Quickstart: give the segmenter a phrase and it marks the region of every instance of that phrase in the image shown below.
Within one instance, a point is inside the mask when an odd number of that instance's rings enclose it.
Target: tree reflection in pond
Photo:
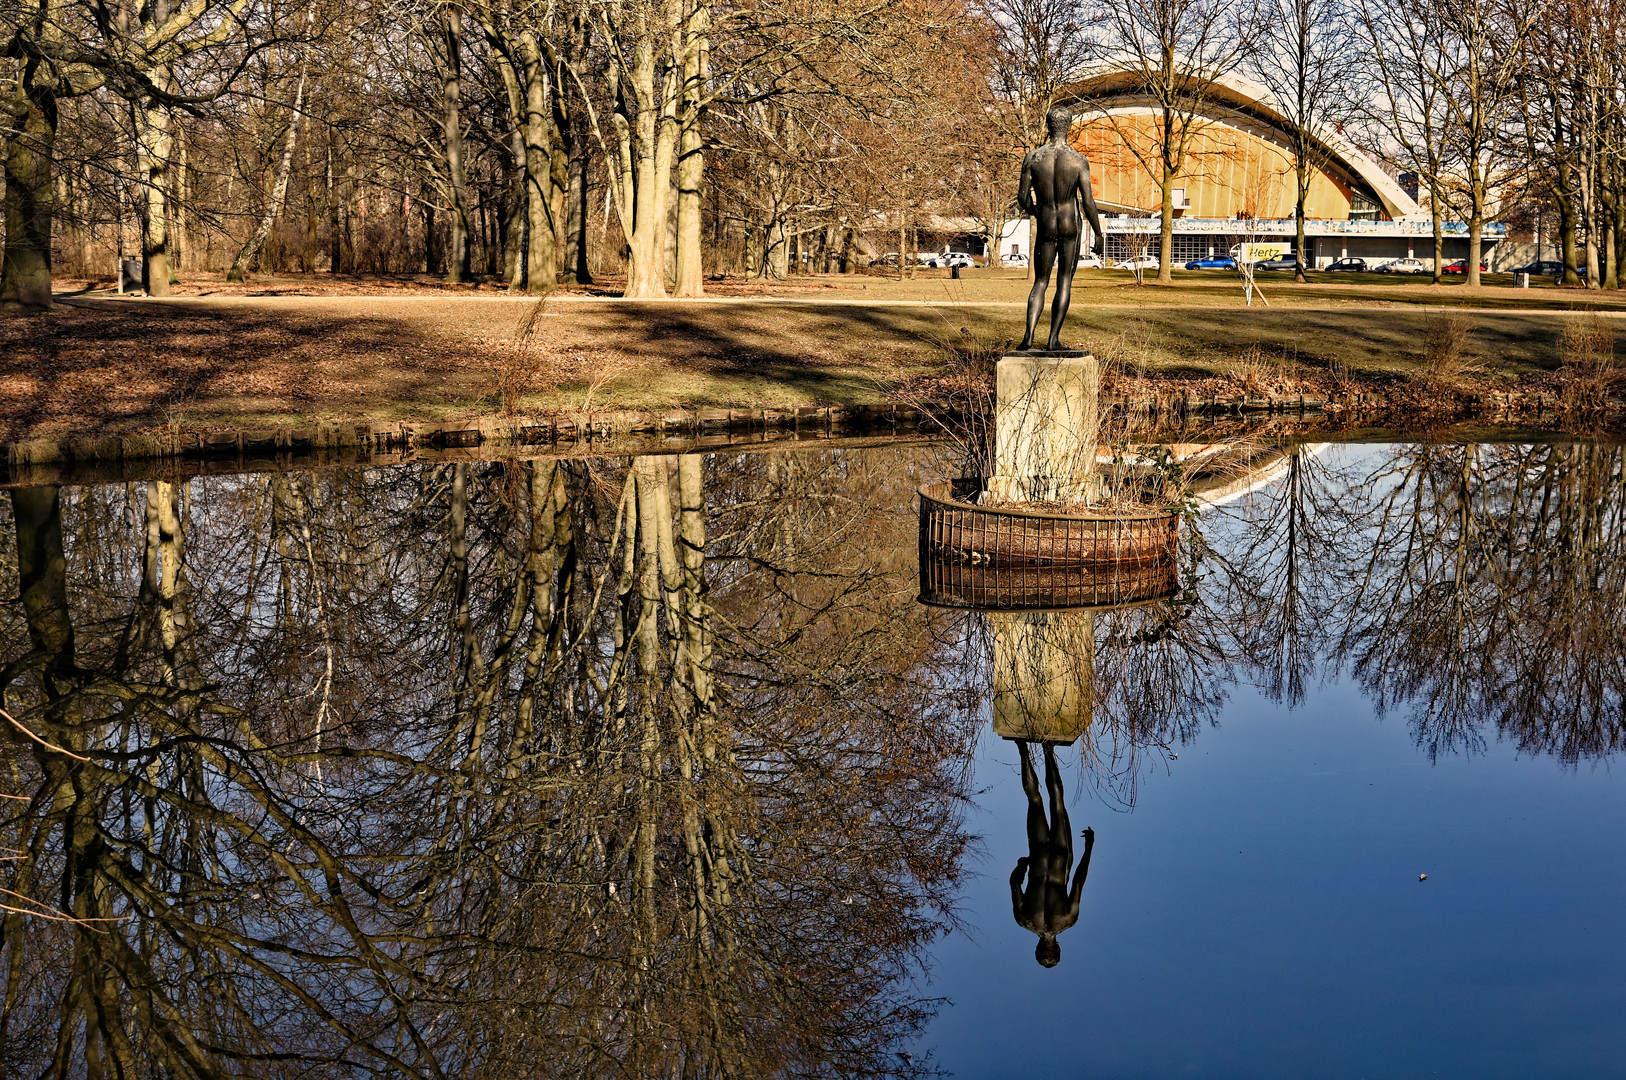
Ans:
[[[5,605],[5,706],[23,727],[8,733],[10,888],[56,918],[7,916],[4,1057],[17,1070],[47,1076],[768,1074],[897,1072],[896,1048],[930,1009],[906,978],[947,921],[966,839],[959,824],[971,718],[943,699],[930,630],[886,582],[913,567],[896,518],[905,477],[862,458],[767,457],[436,466],[11,493],[18,603]]]
[[[898,1053],[934,1007],[913,978],[954,915],[970,838],[962,821],[975,742],[994,716],[995,644],[987,617],[918,606],[912,450],[437,464],[9,492],[0,641],[5,732],[5,986],[0,1051],[10,1070],[37,1076],[433,1076],[894,1074],[932,1067]],[[1292,704],[1310,679],[1352,675],[1381,709],[1405,708],[1427,754],[1472,750],[1494,735],[1570,763],[1620,749],[1626,554],[1621,447],[1413,445],[1324,454],[1289,452],[1274,483],[1187,528],[1178,596],[1092,615],[1083,774],[1101,795],[1130,806],[1156,764],[1220,719],[1231,686],[1249,682]]]
[[[1530,753],[1552,754],[1566,763],[1613,753],[1622,747],[1626,670],[1620,635],[1626,612],[1626,482],[1621,445],[1404,444],[1336,466],[1301,449],[1290,455],[1279,479],[1231,523],[1212,523],[1222,595],[1215,601],[1234,628],[1237,655],[1268,694],[1293,705],[1301,701],[1306,676],[1350,671],[1382,712],[1406,706],[1418,746],[1430,755],[1478,750],[1492,731]]]

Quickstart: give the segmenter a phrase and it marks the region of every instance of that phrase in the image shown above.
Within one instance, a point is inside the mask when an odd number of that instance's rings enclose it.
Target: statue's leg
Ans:
[[[1039,316],[1043,308],[1045,296],[1049,283],[1051,271],[1056,259],[1056,245],[1053,239],[1041,239],[1035,247],[1034,258],[1035,279],[1028,299],[1025,334],[1018,350],[1023,351],[1031,348]]]
[[[1076,269],[1079,247],[1079,236],[1064,237],[1059,241],[1057,257],[1058,263],[1057,287],[1052,305],[1051,326],[1048,349],[1053,351],[1061,349],[1060,332],[1070,304],[1071,285]]]

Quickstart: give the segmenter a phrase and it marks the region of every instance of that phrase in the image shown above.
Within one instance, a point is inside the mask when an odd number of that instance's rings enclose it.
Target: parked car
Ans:
[[[1103,269],[1105,264],[1101,257],[1093,254],[1087,254],[1080,255],[1076,264],[1076,269]]]
[[[1422,262],[1415,258],[1399,258],[1386,263],[1376,268],[1376,272],[1383,273],[1424,274],[1430,273],[1429,268]]]
[[[1229,256],[1213,256],[1194,260],[1187,263],[1185,268],[1189,270],[1210,269],[1217,269],[1234,270],[1237,266],[1236,260]]]
[[[899,263],[899,254],[895,252],[889,252],[869,262],[868,266],[897,266]]]
[[[969,268],[975,265],[974,261],[971,256],[963,252],[948,252],[944,253],[930,253],[922,256],[924,266],[932,268]]]
[[[1002,267],[1011,268],[1026,268],[1030,262],[1027,255],[1023,254],[1008,254],[1001,257],[1000,263]]]
[[[1299,266],[1297,253],[1287,253],[1275,258],[1259,262],[1254,265],[1254,271],[1286,271],[1297,270]]]
[[[1328,272],[1365,272],[1368,268],[1366,260],[1359,258],[1344,258],[1336,261],[1325,268]]]
[[[1115,263],[1114,269],[1134,271],[1138,270],[1158,270],[1160,266],[1158,257],[1144,254]]]
[[[1533,277],[1562,276],[1564,271],[1564,266],[1561,260],[1542,260],[1513,268],[1509,272],[1513,274],[1527,273]],[[1580,268],[1584,273],[1584,267]]]
[[[1460,259],[1446,264],[1442,267],[1443,273],[1462,274],[1466,274],[1467,270],[1467,259]],[[1485,262],[1479,263],[1479,271],[1483,273],[1489,272]]]

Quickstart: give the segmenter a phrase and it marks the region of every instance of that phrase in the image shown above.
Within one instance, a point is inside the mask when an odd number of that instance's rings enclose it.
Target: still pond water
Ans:
[[[1109,1077],[1595,1077],[1626,1075],[1626,793],[1614,770],[1626,733],[1626,454],[1616,445],[1415,443],[1295,446],[1186,520],[1174,593],[1118,608],[1014,615],[921,604],[914,489],[944,470],[938,449],[918,444],[576,461],[433,463],[10,491],[0,502],[0,669],[3,673],[4,1004],[0,1056],[4,1076],[403,1077],[902,1075]],[[1062,746],[1017,743],[994,731],[1014,649],[1050,634],[1040,683],[1083,736]]]

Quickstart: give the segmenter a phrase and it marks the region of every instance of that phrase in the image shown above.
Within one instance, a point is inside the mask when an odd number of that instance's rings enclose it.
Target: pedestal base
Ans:
[[[994,634],[994,660],[993,729],[1001,738],[1072,744],[1089,728],[1093,714],[1094,613],[1090,611],[1063,611],[1057,612],[1008,614],[991,613],[988,617]]]
[[[1098,422],[1099,364],[1090,352],[1068,349],[1062,353],[1011,353],[997,364],[996,436],[994,470],[985,490],[990,502],[1088,502],[1096,493],[1095,463]]]

